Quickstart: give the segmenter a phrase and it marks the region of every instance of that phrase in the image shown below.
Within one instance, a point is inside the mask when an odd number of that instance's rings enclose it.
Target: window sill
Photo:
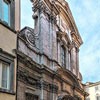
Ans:
[[[14,95],[15,95],[15,92],[11,90],[4,89],[0,88],[0,92],[3,93]]]
[[[0,18],[0,24],[1,24],[13,32],[16,33],[16,31],[12,28],[4,21],[3,22]]]

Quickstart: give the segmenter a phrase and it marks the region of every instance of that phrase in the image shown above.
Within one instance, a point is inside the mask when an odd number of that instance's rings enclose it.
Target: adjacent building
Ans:
[[[88,95],[90,96],[86,97],[86,100],[100,100],[100,82],[93,83],[89,82],[88,82],[84,85],[87,85],[85,87],[85,91],[90,94]]]
[[[83,42],[77,28],[75,23],[71,12],[67,2],[64,0],[30,0],[33,4],[33,9],[32,7],[33,13],[33,18],[35,22],[34,27],[34,29],[29,27],[26,27],[21,30],[18,35],[18,44],[17,51],[18,61],[18,65],[17,76],[18,74],[17,81],[17,100],[84,100],[87,93],[84,91],[82,83],[81,84],[82,78],[81,74],[79,71],[79,48]]]
[[[0,100],[15,100],[16,96],[16,65],[17,67],[16,62],[16,55],[15,51],[17,42],[17,35],[15,29],[16,25],[15,24],[15,7],[16,3],[15,5],[15,0],[0,0]]]

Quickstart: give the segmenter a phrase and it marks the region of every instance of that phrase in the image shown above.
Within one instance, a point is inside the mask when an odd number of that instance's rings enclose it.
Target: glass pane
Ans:
[[[9,79],[8,75],[8,71],[9,67],[8,69],[8,64],[4,63],[2,63],[2,87],[7,88],[8,88],[8,79],[9,81],[8,77]]]
[[[3,12],[4,10],[3,14],[4,12],[3,16],[3,20],[8,23],[9,23],[9,4],[5,2],[3,2]]]

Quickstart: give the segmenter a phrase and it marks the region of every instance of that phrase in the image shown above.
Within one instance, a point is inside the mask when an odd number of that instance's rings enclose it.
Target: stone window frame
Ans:
[[[9,89],[0,88],[0,92],[5,93],[11,94],[15,94],[14,91],[14,69],[15,65],[14,64],[14,58],[16,57],[9,54],[8,53],[1,50],[0,51],[0,60],[4,62],[9,64],[10,66],[9,65],[10,69],[10,80],[11,78],[9,85],[10,83]]]

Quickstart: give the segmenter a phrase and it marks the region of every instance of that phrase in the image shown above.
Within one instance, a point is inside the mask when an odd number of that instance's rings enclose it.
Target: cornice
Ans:
[[[66,15],[69,20],[67,21],[71,22],[69,24],[71,25],[69,25],[71,29],[72,33],[74,31],[78,38],[79,43],[80,41],[80,46],[83,42],[82,39],[79,33],[76,25],[73,17],[70,9],[67,2],[66,2],[64,7],[59,1],[55,4],[58,5],[59,5],[65,13],[65,16],[66,14],[65,19],[66,17]],[[61,11],[61,10],[60,9],[60,11]]]

